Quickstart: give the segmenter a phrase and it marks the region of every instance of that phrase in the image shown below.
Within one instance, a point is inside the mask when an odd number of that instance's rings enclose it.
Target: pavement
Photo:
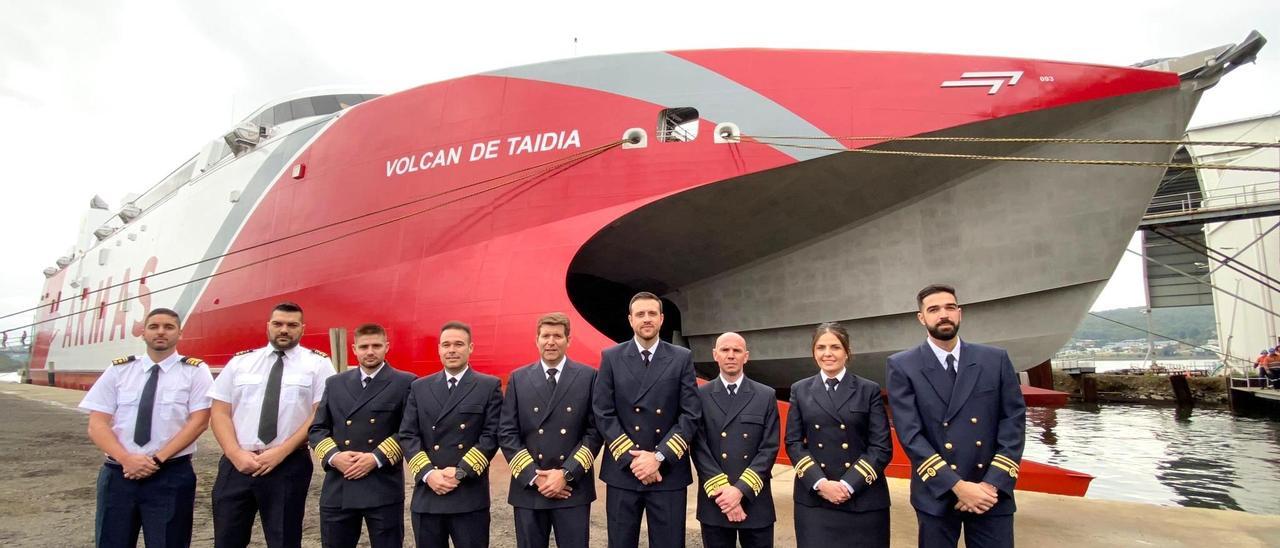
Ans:
[[[92,546],[95,484],[102,456],[86,438],[87,415],[75,409],[84,392],[33,385],[0,384],[0,462],[5,463],[5,482],[0,482],[0,545],[38,547]],[[1237,547],[1280,546],[1280,515],[1261,515],[1234,511],[1173,507],[1019,491],[1015,525],[1017,545],[1045,547],[1112,546],[1156,546],[1167,547],[1217,545]],[[210,492],[221,452],[209,431],[199,441],[199,450],[194,460],[198,479],[193,546],[212,546]],[[491,544],[496,547],[515,547],[512,512],[506,501],[510,475],[504,459],[494,458],[491,468],[492,525]],[[795,547],[791,467],[774,466],[772,485],[778,521],[774,528],[777,547]],[[909,482],[890,477],[892,546],[913,546],[916,540],[916,517],[909,503]],[[319,546],[318,497],[322,476],[317,470],[312,482],[309,510],[304,521],[304,546]],[[592,506],[592,546],[606,546],[605,487],[597,483],[599,498]],[[702,545],[694,515],[696,489],[689,488],[687,545]],[[407,545],[411,545],[411,529],[406,515]],[[255,546],[263,544],[259,533],[255,531]],[[646,546],[642,530],[640,546]]]

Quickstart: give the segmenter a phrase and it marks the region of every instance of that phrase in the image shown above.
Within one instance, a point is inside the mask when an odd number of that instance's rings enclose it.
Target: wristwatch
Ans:
[[[574,475],[567,469],[562,469],[563,475],[566,482],[572,482],[576,479]]]
[[[465,479],[466,475],[466,471],[462,466],[456,467],[455,476],[456,479],[461,480]]]

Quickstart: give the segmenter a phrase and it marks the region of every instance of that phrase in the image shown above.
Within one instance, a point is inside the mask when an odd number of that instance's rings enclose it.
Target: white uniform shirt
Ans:
[[[959,358],[962,342],[957,339],[955,347],[949,352],[936,345],[932,339],[925,339],[938,360],[939,365],[946,371],[946,356],[950,355],[954,356],[956,370],[958,375],[960,367],[960,363]]]
[[[128,453],[151,455],[163,448],[184,426],[192,413],[212,407],[208,393],[214,380],[206,364],[194,366],[179,362],[180,355],[175,353],[158,363],[160,367],[152,412],[152,433],[150,442],[141,448],[134,443],[134,430],[143,391],[150,376],[150,369],[155,363],[145,354],[127,363],[108,367],[96,381],[78,406],[82,409],[112,415],[112,431]],[[172,456],[188,455],[195,452],[197,446],[193,443]]]
[[[277,447],[311,419],[313,406],[321,401],[326,379],[334,374],[332,362],[327,358],[301,346],[285,351],[277,423],[277,436],[270,444],[264,444],[258,437],[258,426],[270,372],[276,360],[275,346],[268,346],[233,357],[215,380],[209,394],[214,399],[231,404],[233,423],[240,448],[250,451]]]

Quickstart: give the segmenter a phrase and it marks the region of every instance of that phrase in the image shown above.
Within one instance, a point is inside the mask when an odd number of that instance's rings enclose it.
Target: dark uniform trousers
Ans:
[[[802,548],[823,546],[874,547],[889,547],[890,530],[889,512],[890,498],[883,472],[892,458],[892,446],[887,418],[879,385],[847,371],[834,391],[829,390],[821,373],[792,384],[786,432],[786,448],[796,474],[793,496],[795,503],[795,527],[798,546]],[[837,506],[821,497],[814,488],[823,479],[847,484],[852,490],[851,499]]]
[[[602,443],[591,410],[591,399],[597,374],[594,368],[566,359],[557,372],[557,382],[553,390],[539,361],[511,372],[500,416],[499,439],[512,473],[508,501],[514,508],[517,546],[521,548],[547,548],[553,530],[558,548],[585,548],[589,545],[590,506],[596,497],[592,467]],[[564,469],[572,494],[565,500],[543,497],[531,483],[535,479],[537,470],[555,470]]]
[[[776,520],[771,491],[771,470],[778,454],[780,428],[775,389],[743,377],[732,396],[718,377],[698,388],[702,410],[701,435],[695,440],[694,461],[701,482],[697,502],[697,517],[701,525],[704,546],[708,548],[731,548],[740,544],[745,548],[765,548],[773,546],[773,525]],[[743,522],[730,522],[710,495],[726,485],[743,492],[741,506],[748,517]]]
[[[412,383],[399,433],[400,444],[406,457],[414,487],[411,505],[411,520],[417,547],[446,547],[451,539],[455,548],[481,548],[489,545],[489,462],[498,449],[497,433],[502,397],[500,382],[496,377],[479,373],[469,367],[452,391],[447,387],[446,376],[443,371],[416,380]],[[428,469],[440,470],[454,465],[463,476],[455,489],[444,495],[438,495],[421,479]]]
[[[113,462],[104,463],[97,482],[97,512],[95,528],[96,545],[100,548],[136,547],[140,528],[143,533],[145,545],[150,548],[181,547],[189,546],[191,541],[196,478],[189,455],[168,460],[151,476],[142,480],[125,479],[121,465]]]
[[[927,342],[888,358],[888,390],[898,437],[914,469],[911,481],[911,499],[920,523],[918,542],[921,547],[956,547],[962,528],[969,548],[1013,547],[1013,516],[1016,509],[1013,492],[1019,469],[1025,437],[1025,405],[1015,371],[1004,349],[961,341],[957,375],[953,381]],[[960,480],[991,483],[999,491],[997,504],[982,515],[954,510],[957,500],[951,489]]]
[[[633,339],[621,344],[603,351],[593,398],[593,409],[605,448],[601,466],[601,478],[607,485],[608,545],[612,548],[634,548],[638,545],[641,517],[648,514],[649,547],[683,547],[685,539],[686,488],[693,481],[688,457],[701,417],[701,408],[689,350],[659,341],[649,365],[645,365]],[[628,452],[634,449],[662,453],[664,460],[659,469],[663,481],[645,486],[629,471],[633,458]]]
[[[309,439],[313,453],[325,473],[320,502],[322,544],[327,548],[354,548],[359,541],[362,520],[368,528],[372,548],[398,548],[403,545],[403,515],[404,499],[403,456],[397,435],[403,416],[409,389],[415,377],[385,364],[367,385],[363,386],[361,370],[352,369],[327,379],[323,396],[309,432]],[[348,450],[373,453],[381,465],[359,480],[346,480],[340,471],[328,464],[335,454]]]
[[[215,547],[220,548],[242,548],[249,545],[255,516],[261,514],[263,535],[269,548],[292,548],[301,546],[302,525],[313,468],[309,452],[303,447],[284,458],[278,467],[266,475],[257,477],[242,473],[224,456],[220,459],[219,470],[212,492]]]

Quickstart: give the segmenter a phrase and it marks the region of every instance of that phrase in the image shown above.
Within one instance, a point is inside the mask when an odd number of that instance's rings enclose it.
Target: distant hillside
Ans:
[[[1151,331],[1180,340],[1200,345],[1211,339],[1218,339],[1215,324],[1212,306],[1153,309]],[[1146,333],[1141,330],[1128,328],[1093,316],[1088,314],[1072,337],[1076,339],[1092,339],[1107,343],[1130,339],[1146,338]],[[1144,329],[1147,325],[1142,306],[1096,312],[1095,314]]]
[[[26,350],[21,352],[9,351],[0,351],[0,373],[16,371],[20,370],[25,364],[28,357]]]

